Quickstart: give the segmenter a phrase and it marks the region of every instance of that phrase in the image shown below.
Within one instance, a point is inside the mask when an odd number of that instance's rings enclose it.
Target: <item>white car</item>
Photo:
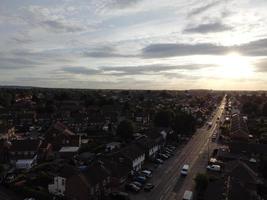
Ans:
[[[207,170],[220,172],[221,170],[221,166],[219,165],[208,165],[207,168]]]
[[[188,190],[187,189],[184,193],[183,198],[183,200],[192,200],[193,198],[193,192]]]
[[[182,170],[181,168],[180,174],[184,176],[187,176],[189,170],[189,166],[190,165],[187,164],[183,165]]]

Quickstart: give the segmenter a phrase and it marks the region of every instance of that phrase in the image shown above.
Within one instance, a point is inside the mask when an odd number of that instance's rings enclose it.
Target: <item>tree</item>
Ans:
[[[125,120],[121,121],[117,128],[117,135],[121,137],[123,140],[128,141],[132,139],[133,138],[134,128],[133,122],[129,120]]]
[[[253,102],[247,102],[243,104],[242,108],[242,112],[248,115],[250,115],[257,114],[259,110],[259,108],[257,104]]]
[[[263,106],[262,110],[262,114],[263,116],[267,116],[267,104],[266,102]]]
[[[164,127],[166,128],[171,126],[174,115],[172,111],[168,110],[162,110],[157,113],[156,114],[154,120],[155,127],[156,126],[160,127]]]
[[[209,181],[208,175],[203,173],[198,173],[194,179],[196,185],[195,186],[198,191],[203,191],[207,188]]]
[[[197,123],[195,118],[190,114],[184,112],[178,111],[175,115],[175,117],[172,125],[175,132],[179,133],[184,135],[191,134],[196,131],[196,125]]]

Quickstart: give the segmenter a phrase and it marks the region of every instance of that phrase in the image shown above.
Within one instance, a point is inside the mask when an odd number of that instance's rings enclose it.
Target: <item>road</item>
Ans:
[[[213,117],[209,120],[212,122],[212,127],[210,128],[205,125],[197,131],[186,145],[182,148],[176,152],[175,156],[168,160],[154,172],[154,174],[150,181],[155,184],[155,188],[150,192],[141,192],[135,195],[132,195],[132,199],[145,200],[163,200],[176,199],[181,200],[185,190],[193,190],[194,186],[194,178],[196,174],[200,172],[204,172],[208,161],[208,156],[217,145],[217,144],[211,141],[211,136],[216,129],[218,129],[217,124],[217,118],[221,117],[225,103],[225,97],[214,113]],[[190,164],[190,169],[189,174],[185,177],[180,177],[180,170],[184,164]]]

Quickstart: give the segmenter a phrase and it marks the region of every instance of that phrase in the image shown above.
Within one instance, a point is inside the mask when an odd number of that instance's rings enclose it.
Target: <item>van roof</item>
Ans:
[[[183,200],[191,200],[192,198],[193,192],[188,190],[186,190],[183,196]]]
[[[189,169],[189,165],[188,164],[184,164],[182,169],[184,169],[188,170]]]

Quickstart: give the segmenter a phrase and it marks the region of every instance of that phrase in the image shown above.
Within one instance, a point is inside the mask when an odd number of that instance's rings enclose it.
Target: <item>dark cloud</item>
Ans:
[[[44,20],[46,21],[41,21],[40,24],[41,26],[46,28],[55,32],[76,32],[83,31],[83,29],[82,27],[77,25],[64,22],[60,21],[52,20]]]
[[[123,58],[123,57],[127,58],[136,57],[135,55],[130,55],[117,53],[113,52],[101,51],[97,51],[93,52],[85,52],[83,55],[87,57],[100,58],[114,58],[118,57]]]
[[[220,55],[224,54],[228,51],[228,47],[220,46],[215,45],[210,43],[194,44],[171,43],[164,43],[162,44],[152,44],[146,47],[142,50],[142,56],[145,58],[159,58],[170,57],[179,56],[198,55]]]
[[[229,30],[232,30],[233,28],[233,27],[223,24],[220,22],[216,22],[214,23],[200,24],[200,25],[193,27],[188,27],[183,31],[186,33],[208,33],[221,32]]]
[[[90,50],[84,52],[83,55],[83,56],[87,57],[100,58],[115,58],[117,57],[124,58],[122,57],[126,58],[137,57],[137,55],[124,54],[118,53],[114,47],[108,46],[104,46],[102,47],[94,48],[94,49],[90,51]]]
[[[262,72],[266,73],[267,71],[267,58],[265,59],[263,59],[253,65],[255,65],[256,72]]]
[[[255,40],[257,41],[252,41],[248,43],[238,46],[236,46],[237,50],[243,54],[245,55],[252,56],[267,56],[267,38],[262,38],[264,39]]]
[[[107,3],[108,7],[114,8],[118,8],[121,9],[129,7],[134,5],[142,1],[143,0],[108,0]]]
[[[267,56],[267,38],[263,38],[265,39],[261,39],[240,45],[228,46],[217,45],[210,43],[184,44],[186,43],[167,43],[153,44],[149,45],[142,49],[142,54],[141,54],[143,58],[157,58],[172,57],[179,56],[202,55],[223,55],[230,52],[235,51],[247,56]]]
[[[205,65],[201,64],[199,65],[195,64],[185,65],[164,65],[157,64],[153,65],[149,65],[127,66],[104,66],[100,67],[97,69],[91,69],[84,67],[66,67],[62,68],[63,71],[69,73],[74,74],[95,75],[109,75],[121,77],[123,76],[140,75],[162,75],[170,77],[170,74],[173,73],[173,70],[183,70],[181,71],[190,70],[196,70],[205,68],[214,67],[214,65]],[[177,77],[177,73],[175,72],[175,73]]]
[[[130,75],[149,74],[159,74],[163,72],[171,71],[176,70],[195,70],[208,67],[212,67],[209,65],[198,65],[194,64],[188,65],[164,65],[157,64],[153,65],[148,65],[132,66],[116,67],[118,66],[112,67],[101,67],[100,69],[104,71],[105,72],[114,72],[113,75]]]
[[[91,69],[84,67],[80,67],[76,66],[78,67],[66,67],[62,68],[63,71],[73,74],[79,74],[92,75],[96,74],[101,73],[101,71],[96,69]]]
[[[101,48],[94,49],[93,51],[87,51],[82,53],[84,57],[103,58],[148,58],[146,59],[153,58],[161,58],[182,56],[201,55],[223,55],[233,51],[235,51],[248,56],[267,56],[267,38],[263,38],[265,39],[261,39],[243,44],[240,45],[226,46],[210,43],[197,43],[193,44],[185,43],[153,43],[141,49],[141,52],[135,55],[133,54],[129,54],[125,53],[125,54],[118,53],[115,49],[111,47]],[[208,29],[211,29],[212,27],[218,30],[223,28],[220,25],[213,24],[209,26],[200,27],[198,30],[199,31],[212,31]],[[194,31],[197,31],[197,30],[196,27]],[[225,28],[229,27],[224,27]]]
[[[214,1],[210,3],[204,5],[194,9],[188,13],[188,17],[191,17],[195,15],[198,15],[210,9],[211,8],[212,8],[223,2],[223,0],[216,0],[218,1]]]
[[[36,66],[41,64],[41,63],[34,61],[23,58],[14,58],[0,57],[0,70],[16,70],[20,69],[31,68],[36,67]]]

